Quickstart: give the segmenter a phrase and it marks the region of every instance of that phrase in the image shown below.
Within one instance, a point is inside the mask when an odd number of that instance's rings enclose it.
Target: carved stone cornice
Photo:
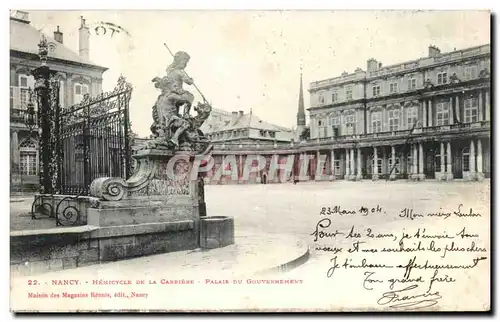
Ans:
[[[383,105],[375,105],[377,106],[373,106],[370,108],[370,112],[376,112],[381,111],[385,108],[384,107]]]
[[[77,83],[90,85],[91,83],[91,81],[90,81],[86,78],[81,75],[76,75],[71,78],[71,80],[73,83]]]

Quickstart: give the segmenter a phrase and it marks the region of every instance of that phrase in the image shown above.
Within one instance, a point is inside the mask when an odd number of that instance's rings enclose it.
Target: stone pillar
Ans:
[[[422,112],[423,122],[422,127],[427,127],[427,108],[425,100],[423,101],[422,102]]]
[[[391,168],[388,170],[390,171],[389,178],[391,180],[395,180],[396,178],[396,170],[395,165],[396,161],[395,150],[395,146],[391,146]]]
[[[319,162],[320,158],[320,153],[319,149],[316,153],[316,157],[315,161],[314,176],[315,181],[322,180],[323,170],[326,165],[326,164],[321,165]],[[323,166],[323,169],[320,169],[320,166]]]
[[[439,177],[440,180],[444,180],[445,174],[445,153],[444,142],[441,142],[440,145],[440,164],[439,175],[436,175],[436,179],[437,178]]]
[[[361,163],[362,159],[361,149],[359,147],[357,150],[357,169],[356,180],[362,180],[362,167]]]
[[[413,144],[412,147],[412,175],[414,179],[417,179],[418,175],[418,155],[417,144]]]
[[[476,161],[475,150],[474,140],[471,140],[470,142],[469,157],[469,180],[475,180],[476,165]]]
[[[482,180],[484,179],[483,168],[482,169],[483,163],[482,147],[482,143],[481,139],[478,139],[477,142],[477,180]]]
[[[13,131],[12,133],[11,146],[11,157],[14,164],[18,165],[20,161],[20,155],[19,146],[18,133],[17,131]],[[11,169],[11,171],[18,172],[18,169]]]
[[[419,180],[423,180],[425,179],[424,168],[424,159],[423,144],[421,143],[419,143]]]
[[[345,180],[349,180],[350,174],[350,159],[349,161],[350,154],[350,150],[348,149],[346,149],[345,158],[345,174],[344,178]]]
[[[401,103],[400,106],[400,116],[399,127],[401,130],[405,129],[405,123],[404,112],[405,106],[404,108],[404,103]]]
[[[330,155],[330,180],[336,179],[335,178],[335,162],[334,164],[335,156],[334,151],[332,148]]]
[[[486,121],[490,121],[490,106],[489,93],[487,90],[485,93],[485,119]]]
[[[374,149],[373,167],[372,180],[378,180],[378,158],[377,147],[372,148]]]
[[[433,126],[433,111],[432,100],[429,99],[428,102],[428,126],[431,127]]]
[[[238,158],[239,164],[237,171],[238,171],[238,181],[239,183],[243,183],[243,157],[241,154]]]
[[[455,100],[455,112],[456,118],[458,121],[462,121],[462,117],[460,111],[460,106],[459,95],[456,95]]]
[[[479,106],[478,117],[478,121],[482,121],[484,120],[483,113],[484,106],[483,99],[483,91],[480,91],[479,93],[478,102]]]
[[[447,180],[451,180],[453,179],[452,168],[452,156],[451,145],[451,141],[448,141],[447,144],[447,159],[446,174],[446,178]]]
[[[453,115],[454,114],[453,107],[453,99],[451,96],[449,99],[449,125],[454,124]]]
[[[350,167],[351,175],[350,179],[354,179],[355,177],[355,162],[354,153],[354,149],[350,149]]]

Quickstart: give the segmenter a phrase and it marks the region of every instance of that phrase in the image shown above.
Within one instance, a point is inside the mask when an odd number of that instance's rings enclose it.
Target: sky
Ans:
[[[306,109],[309,107],[308,87],[310,82],[338,76],[343,72],[352,72],[359,67],[366,70],[366,61],[373,56],[385,66],[426,56],[429,44],[435,45],[445,52],[490,43],[490,17],[488,11],[221,11],[30,11],[31,24],[51,36],[58,24],[63,33],[65,45],[78,53],[78,30],[82,14],[91,28],[90,61],[110,69],[103,75],[103,91],[111,90],[122,73],[134,87],[130,109],[133,130],[142,137],[150,135],[149,128],[152,122],[151,111],[159,93],[151,81],[155,76],[164,76],[166,67],[173,61],[164,43],[174,52],[182,50],[188,52],[191,58],[186,70],[214,108],[230,111],[252,111],[262,119],[275,124],[292,128],[296,125],[300,72],[302,66]],[[130,34],[98,35],[93,30],[99,21],[110,22],[123,28]],[[195,87],[184,86],[196,96],[195,102],[202,100]]]

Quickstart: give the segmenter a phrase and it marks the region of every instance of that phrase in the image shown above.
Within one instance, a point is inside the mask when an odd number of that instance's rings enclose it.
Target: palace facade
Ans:
[[[214,145],[214,169],[209,174],[207,181],[214,184],[230,183],[277,182],[297,180],[359,180],[398,179],[421,180],[427,179],[446,180],[460,179],[469,180],[480,180],[491,175],[490,140],[491,136],[490,115],[491,61],[490,44],[442,53],[436,46],[428,46],[428,56],[410,61],[387,66],[372,58],[367,61],[366,70],[360,69],[329,79],[312,82],[309,87],[310,101],[308,128],[305,121],[304,101],[301,75],[300,84],[296,138],[287,142],[242,141],[237,144],[231,144],[231,137],[207,132]],[[247,162],[249,156],[260,155],[265,157],[267,165],[248,180],[243,179],[244,168],[254,165],[254,161]],[[272,171],[271,163],[285,164],[290,158],[295,161],[291,173],[279,174],[284,170]],[[235,156],[237,165],[234,170],[225,160],[227,156]],[[214,175],[219,168],[226,169],[225,174],[219,177]],[[309,163],[300,161],[310,159]]]
[[[10,17],[10,116],[11,192],[37,189],[39,182],[38,174],[39,170],[38,159],[38,128],[36,127],[30,132],[25,124],[27,104],[29,99],[29,89],[34,89],[34,78],[30,72],[41,65],[37,47],[43,34],[31,24],[28,12],[20,11],[13,11]],[[82,17],[78,31],[79,37],[79,43],[78,54],[65,45],[63,39],[63,32],[57,28],[52,37],[46,36],[49,50],[47,65],[53,70],[57,72],[56,76],[60,83],[60,95],[59,100],[62,108],[71,106],[81,101],[85,94],[96,96],[102,92],[102,77],[107,68],[92,63],[89,59],[89,29]]]

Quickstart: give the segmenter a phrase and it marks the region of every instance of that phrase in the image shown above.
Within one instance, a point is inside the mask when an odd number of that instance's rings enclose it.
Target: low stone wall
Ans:
[[[11,251],[10,255],[11,274],[16,275],[29,275],[49,271],[55,271],[63,269],[67,269],[94,264],[99,262],[99,241],[90,239],[92,228],[83,226],[79,227],[52,229],[40,231],[16,231],[11,233],[10,242],[10,247]]]
[[[45,272],[73,268],[111,261],[161,253],[199,248],[199,222],[191,220],[163,223],[153,223],[121,226],[99,227],[87,225],[83,226],[56,228],[44,230],[18,231],[11,232],[11,257],[10,262],[12,275],[30,275]]]

